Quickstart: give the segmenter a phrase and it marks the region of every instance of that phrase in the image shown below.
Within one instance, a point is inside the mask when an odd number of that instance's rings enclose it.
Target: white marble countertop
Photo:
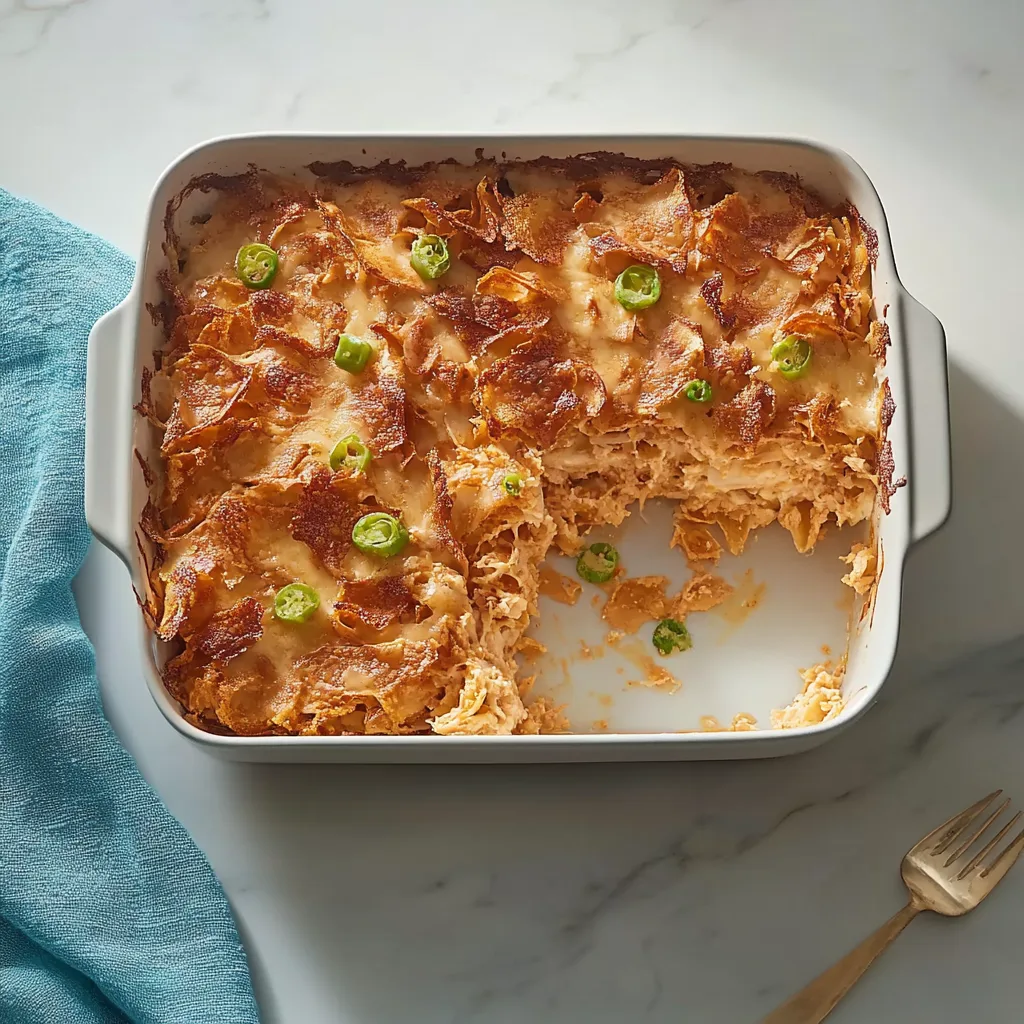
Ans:
[[[135,611],[125,572],[107,551],[94,550],[77,584],[83,619],[96,645],[107,711],[144,772],[210,857],[238,911],[268,1024],[444,1022],[753,1022],[902,905],[897,866],[904,849],[947,815],[998,785],[1024,800],[1024,614],[1021,452],[1024,448],[1024,348],[1018,335],[1024,88],[1024,6],[1017,3],[756,0],[520,3],[291,0],[184,0],[172,5],[134,0],[0,0],[0,185],[44,204],[136,254],[148,192],[161,169],[183,149],[218,133],[278,129],[340,130],[679,131],[800,134],[843,147],[862,163],[883,197],[903,283],[945,323],[951,358],[956,503],[951,523],[909,557],[900,656],[881,703],[856,727],[815,753],[777,762],[536,767],[276,767],[220,764],[194,751],[164,723],[141,683]],[[962,921],[918,920],[833,1016],[840,1022],[999,1022],[1018,1018],[1024,869],[1018,868],[990,903]]]

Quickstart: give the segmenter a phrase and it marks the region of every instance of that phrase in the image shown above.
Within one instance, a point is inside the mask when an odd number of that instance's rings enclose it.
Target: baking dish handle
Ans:
[[[951,463],[950,420],[945,335],[941,323],[931,312],[908,293],[903,293],[902,309],[910,412],[909,424],[911,453],[909,480],[911,507],[911,536],[915,543],[939,528],[948,517],[951,505]]]
[[[131,569],[133,536],[131,521],[132,440],[134,347],[130,333],[136,303],[130,294],[123,302],[98,320],[89,334],[86,389],[85,502],[86,518],[91,531]]]

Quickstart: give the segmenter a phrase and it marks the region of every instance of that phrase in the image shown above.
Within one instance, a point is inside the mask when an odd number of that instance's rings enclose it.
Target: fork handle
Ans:
[[[834,965],[823,972],[802,990],[765,1018],[761,1024],[817,1024],[825,1019],[841,999],[877,958],[921,910],[911,902]]]

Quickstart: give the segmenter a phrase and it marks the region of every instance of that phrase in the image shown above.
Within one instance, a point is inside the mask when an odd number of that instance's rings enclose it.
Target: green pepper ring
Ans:
[[[276,594],[274,600],[274,613],[276,618],[286,622],[299,623],[307,621],[315,612],[320,602],[319,595],[315,589],[305,584],[299,583],[291,583],[280,589]]]
[[[692,647],[692,639],[688,630],[684,623],[672,618],[667,618],[660,621],[655,628],[652,637],[652,643],[661,655],[666,656],[675,651],[686,651]]]
[[[631,311],[645,309],[655,304],[660,299],[661,291],[660,275],[654,267],[638,264],[627,267],[615,281],[615,298],[624,308]]]
[[[611,579],[614,575],[619,563],[619,553],[612,545],[602,542],[597,542],[592,544],[581,553],[577,559],[576,568],[577,574],[588,582],[598,584],[604,583]]]
[[[363,516],[352,527],[352,540],[356,547],[362,552],[380,557],[389,557],[399,554],[408,543],[409,535],[404,525],[392,515],[382,512],[374,512]]]
[[[504,491],[511,496],[517,497],[521,494],[523,481],[522,476],[518,473],[510,473],[505,476],[502,482]]]
[[[691,401],[700,404],[705,404],[711,402],[713,397],[713,392],[711,384],[707,380],[697,379],[690,382],[687,386],[684,393],[686,398]]]
[[[269,246],[261,243],[250,243],[240,247],[236,256],[235,267],[237,275],[246,287],[252,289],[264,289],[270,287],[278,268],[278,256],[275,250]]]
[[[335,471],[339,470],[343,465],[351,467],[357,472],[365,472],[372,458],[372,453],[356,434],[350,434],[340,440],[331,451],[329,459],[330,468]]]
[[[354,374],[360,373],[366,367],[374,348],[365,340],[343,333],[339,338],[334,357],[335,364],[340,368]]]
[[[434,280],[442,276],[450,267],[451,260],[446,241],[438,235],[428,234],[420,236],[412,243],[409,262],[423,280]]]
[[[770,354],[772,359],[776,362],[778,371],[786,380],[795,380],[805,375],[809,369],[812,359],[812,349],[807,339],[796,335],[791,335],[772,345]]]

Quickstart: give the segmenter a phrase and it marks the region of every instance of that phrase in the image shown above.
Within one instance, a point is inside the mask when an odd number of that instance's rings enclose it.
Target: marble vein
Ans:
[[[582,98],[585,79],[593,72],[618,62],[625,62],[647,42],[653,38],[671,32],[682,24],[683,11],[671,4],[668,11],[651,19],[658,24],[640,31],[628,31],[624,22],[617,25],[615,34],[622,36],[621,41],[604,49],[591,51],[578,51],[571,54],[569,68],[565,73],[550,80],[541,94],[522,107],[504,108],[497,113],[495,120],[496,125],[506,123],[514,113],[518,116],[550,103],[564,100],[577,101]]]
[[[74,8],[84,5],[87,0],[20,0],[12,0],[10,7],[5,11],[0,11],[0,51],[10,57],[23,57],[36,51],[47,39],[53,26]]]

